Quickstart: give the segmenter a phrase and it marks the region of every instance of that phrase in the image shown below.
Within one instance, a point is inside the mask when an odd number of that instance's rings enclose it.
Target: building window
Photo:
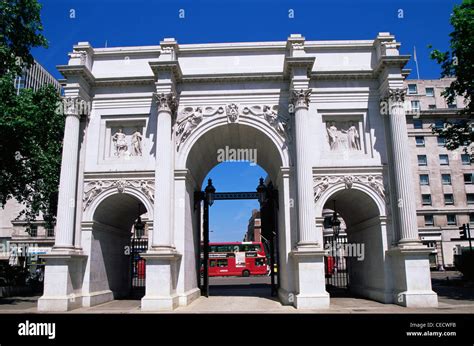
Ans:
[[[426,96],[430,97],[434,97],[435,96],[434,92],[434,88],[430,87],[428,87],[424,90],[426,90]]]
[[[423,129],[423,124],[422,120],[418,119],[414,119],[416,120],[413,120],[413,123],[414,129]]]
[[[470,213],[469,216],[469,223],[470,225],[474,225],[474,213]]]
[[[467,204],[471,205],[474,204],[474,194],[472,193],[468,193],[467,195],[466,193],[467,203]]]
[[[421,174],[419,177],[420,181],[420,185],[429,185],[429,175],[427,174]]]
[[[54,227],[50,228],[47,228],[46,233],[47,231],[47,237],[54,237],[55,233],[54,235]]]
[[[410,95],[417,94],[417,85],[415,84],[408,84],[408,94]]]
[[[27,231],[31,237],[37,237],[37,227],[36,225],[32,225],[28,227]]]
[[[425,155],[419,155],[417,156],[418,160],[418,166],[427,166],[427,156]]]
[[[470,155],[468,154],[461,154],[462,165],[471,165]]]
[[[416,136],[415,139],[417,148],[418,147],[424,147],[425,145],[425,143],[424,136]]]
[[[448,106],[449,109],[456,109],[457,107],[458,106],[454,103],[449,103]]]
[[[434,224],[434,220],[433,215],[429,214],[428,215],[424,215],[424,220],[425,226],[433,226]]]
[[[449,165],[449,158],[447,154],[441,154],[439,155],[440,165]]]
[[[464,176],[464,183],[467,184],[473,184],[474,182],[474,173],[465,173]]]
[[[431,199],[431,195],[429,194],[422,194],[422,205],[431,205],[432,203]]]
[[[439,137],[438,135],[437,140],[438,146],[443,147],[444,147],[446,142],[446,138],[444,137]]]
[[[436,109],[437,108],[435,104],[430,104],[429,106],[428,104],[428,109]]]
[[[445,185],[451,185],[451,175],[449,174],[443,174],[441,175],[442,177],[442,184]]]
[[[420,102],[418,100],[415,100],[411,101],[411,111],[414,112],[419,112],[420,110]]]
[[[441,128],[445,127],[444,126],[444,121],[442,120],[436,120],[434,124],[434,127],[438,129]]]
[[[444,194],[444,199],[445,205],[453,205],[454,203],[454,199],[453,194]]]
[[[456,219],[456,215],[454,214],[447,214],[447,224],[450,225],[455,225],[457,224]]]

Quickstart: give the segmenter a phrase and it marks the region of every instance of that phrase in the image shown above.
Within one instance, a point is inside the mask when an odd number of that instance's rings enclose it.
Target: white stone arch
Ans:
[[[349,289],[352,293],[385,303],[392,303],[389,263],[386,259],[386,253],[389,248],[389,220],[386,213],[387,209],[385,200],[376,190],[369,186],[360,182],[353,181],[351,187],[347,187],[345,181],[340,181],[332,184],[323,192],[315,204],[316,212],[317,227],[322,231],[324,219],[322,215],[323,207],[334,198],[336,202],[336,210],[343,219],[346,225],[347,241],[350,246],[363,246],[363,260],[359,260],[354,257],[348,256],[347,261],[349,280]],[[332,210],[332,204],[325,207]]]
[[[378,208],[379,216],[384,217],[386,216],[386,203],[376,191],[370,187],[364,184],[357,182],[353,182],[351,189],[360,191],[364,193],[370,197]],[[344,190],[349,190],[344,182],[339,182],[332,185],[325,190],[318,199],[315,204],[316,212],[316,216],[321,216],[323,210],[326,203],[333,195],[339,191]]]
[[[176,248],[182,255],[179,268],[180,274],[177,281],[177,293],[184,302],[193,298],[195,288],[196,248],[192,248],[192,243],[196,244],[200,226],[195,222],[196,212],[193,207],[193,192],[202,189],[203,180],[206,175],[215,165],[211,159],[204,163],[195,161],[194,154],[203,150],[212,155],[214,149],[226,142],[221,138],[214,137],[218,128],[228,127],[228,131],[234,136],[234,129],[240,126],[239,133],[242,137],[233,137],[228,146],[234,144],[242,147],[254,145],[259,149],[259,155],[266,155],[269,160],[264,163],[257,159],[257,164],[265,170],[279,192],[280,200],[278,212],[278,224],[280,263],[280,288],[286,292],[294,292],[291,266],[289,256],[291,249],[291,237],[289,195],[289,180],[288,167],[290,163],[289,143],[269,125],[263,120],[253,115],[240,115],[237,121],[230,123],[225,115],[216,116],[206,119],[195,128],[175,153],[175,202],[174,233]],[[247,133],[243,133],[247,127],[251,130]],[[255,138],[261,139],[255,143]],[[180,200],[186,201],[180,205]]]
[[[226,116],[217,116],[209,120],[204,122],[197,127],[180,147],[176,155],[176,169],[185,169],[188,157],[189,154],[195,143],[204,135],[209,131],[221,126],[232,125],[236,124],[249,126],[261,132],[273,143],[279,154],[282,163],[281,167],[286,167],[290,166],[290,157],[288,147],[289,145],[270,125],[254,116],[240,116],[237,122],[229,124]]]
[[[153,220],[153,205],[144,193],[138,189],[133,187],[125,187],[122,192],[118,191],[117,188],[110,188],[100,193],[86,209],[83,214],[83,222],[93,222],[95,212],[102,202],[106,200],[109,196],[115,195],[126,194],[136,198],[144,205],[148,214],[148,219],[152,221]]]

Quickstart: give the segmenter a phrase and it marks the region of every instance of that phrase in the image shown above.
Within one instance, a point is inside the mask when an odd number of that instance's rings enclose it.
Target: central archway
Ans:
[[[179,266],[179,273],[177,279],[177,292],[182,305],[199,296],[198,284],[199,278],[199,242],[201,229],[199,212],[194,199],[194,193],[203,189],[203,181],[207,174],[217,165],[221,162],[232,161],[225,154],[226,150],[245,155],[252,150],[255,154],[255,162],[267,172],[268,178],[279,191],[278,228],[279,240],[278,248],[280,264],[280,292],[292,292],[294,281],[289,277],[288,268],[290,259],[288,254],[291,247],[289,195],[289,174],[288,145],[272,128],[263,126],[260,122],[242,119],[237,123],[228,123],[227,118],[221,118],[211,122],[203,124],[196,129],[182,146],[180,150],[176,155],[176,166],[181,168],[175,172],[175,196],[178,206],[175,216],[175,235],[177,250],[183,253]],[[184,195],[184,201],[179,199]],[[225,157],[222,161],[222,152]]]

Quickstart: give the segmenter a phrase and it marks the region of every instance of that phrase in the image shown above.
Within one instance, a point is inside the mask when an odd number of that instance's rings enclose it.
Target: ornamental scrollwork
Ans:
[[[269,126],[273,128],[276,132],[284,141],[288,143],[292,141],[290,123],[290,119],[279,112],[277,105],[262,105],[242,106],[232,103],[225,106],[218,106],[194,107],[188,106],[183,108],[180,112],[175,127],[176,142],[177,150],[179,150],[181,145],[185,142],[196,128],[208,118],[225,114],[229,123],[233,123],[238,122],[239,117],[255,117],[264,120]]]
[[[83,196],[83,210],[87,209],[97,197],[106,191],[113,189],[117,189],[117,193],[123,193],[125,190],[125,188],[131,188],[142,192],[151,203],[154,203],[154,195],[155,189],[153,180],[147,180],[143,179],[139,180],[129,180],[120,179],[116,180],[98,180],[85,183],[84,191]]]
[[[382,175],[348,175],[344,176],[318,176],[314,178],[314,201],[316,202],[327,189],[331,186],[339,183],[343,183],[346,189],[351,189],[356,182],[367,186],[377,193],[383,200],[387,202],[386,194]]]

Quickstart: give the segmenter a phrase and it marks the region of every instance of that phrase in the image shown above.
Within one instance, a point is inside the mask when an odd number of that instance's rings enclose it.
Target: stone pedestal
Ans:
[[[50,254],[40,256],[46,260],[44,283],[44,291],[43,295],[38,301],[38,311],[61,312],[65,312],[82,306],[82,300],[81,289],[86,256],[81,253],[75,253],[71,251],[64,252],[54,251]]]
[[[411,307],[415,308],[422,307],[438,307],[438,302],[437,294],[432,290],[431,281],[431,276],[429,266],[429,254],[432,250],[422,246],[406,247],[391,248],[387,253],[391,266],[393,281],[393,299],[394,303],[407,307]]]
[[[299,309],[325,309],[329,308],[330,300],[329,295],[325,287],[325,269],[324,258],[325,252],[321,248],[313,247],[300,247],[291,253],[294,259],[295,263],[298,294],[294,298],[294,306]]]
[[[141,301],[141,311],[169,311],[175,309],[179,304],[179,298],[176,292],[176,270],[177,262],[182,256],[174,251],[164,251],[162,252],[150,251],[141,255],[146,261],[146,290],[145,295]]]

